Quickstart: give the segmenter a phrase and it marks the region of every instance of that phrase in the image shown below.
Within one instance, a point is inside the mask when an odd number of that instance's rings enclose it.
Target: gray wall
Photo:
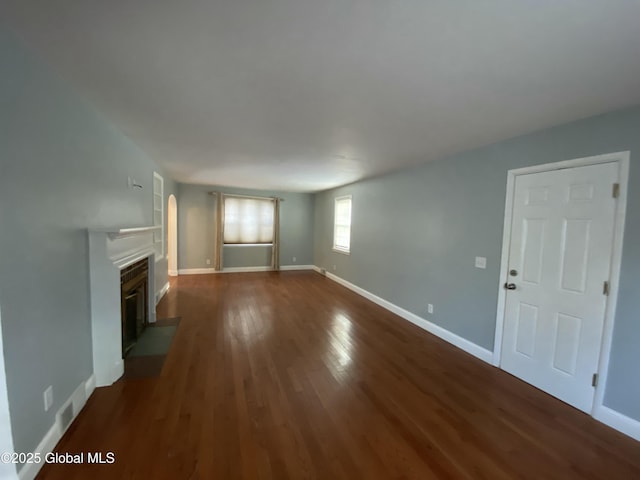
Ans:
[[[280,213],[280,265],[311,265],[313,260],[313,195],[309,194],[272,191],[250,190],[215,186],[178,184],[178,269],[214,268],[216,225],[215,219],[216,201],[214,196],[208,195],[209,191],[220,191],[225,193],[261,196],[277,196],[283,198]],[[270,265],[271,253],[270,247],[258,247],[240,246],[224,248],[224,267],[249,267]],[[211,264],[206,263],[207,258],[211,260]]]
[[[73,93],[64,82],[42,65],[7,32],[0,29],[0,185],[0,299],[8,393],[15,448],[18,452],[33,451],[54,422],[55,413],[79,384],[89,378],[92,372],[87,228],[149,225],[152,221],[152,174],[159,168],[123,135]],[[43,407],[43,390],[53,384],[54,406],[45,414]],[[127,176],[133,176],[144,184],[144,190],[129,190]],[[157,263],[159,285],[166,283],[166,261]],[[175,190],[175,184],[164,174],[166,195]]]
[[[314,254],[315,264],[335,273],[341,277],[445,328],[489,350],[493,349],[507,173],[508,169],[626,150],[632,151],[622,272],[605,405],[640,421],[640,385],[637,368],[640,363],[640,204],[640,170],[638,166],[640,147],[640,108],[633,108],[568,124],[464,153],[418,167],[317,194],[315,200]],[[343,255],[332,251],[333,200],[336,196],[353,194],[352,255]],[[487,270],[474,269],[474,256],[487,256]],[[427,303],[434,303],[434,315],[427,314]]]

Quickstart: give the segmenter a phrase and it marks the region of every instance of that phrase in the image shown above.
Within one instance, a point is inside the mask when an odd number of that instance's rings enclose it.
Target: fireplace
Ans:
[[[161,227],[135,227],[133,228],[118,228],[88,231],[89,241],[91,313],[93,357],[93,368],[97,387],[110,385],[124,374],[124,356],[139,337],[146,325],[155,323],[155,297],[154,292],[155,262],[154,233]]]
[[[149,265],[148,258],[145,258],[121,270],[120,275],[121,295],[122,329],[122,358],[125,358],[127,354],[135,345],[142,332],[149,322],[148,307],[148,275]]]

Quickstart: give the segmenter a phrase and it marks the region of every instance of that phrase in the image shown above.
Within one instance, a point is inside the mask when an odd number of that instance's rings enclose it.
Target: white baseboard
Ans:
[[[179,275],[183,275],[204,274],[213,274],[218,272],[213,268],[192,268],[190,269],[179,269],[178,272]]]
[[[257,266],[255,267],[229,267],[219,271],[212,268],[205,268],[183,269],[179,269],[179,275],[206,274],[236,273],[247,272],[259,272],[268,271],[272,270],[270,266]]]
[[[239,273],[260,272],[271,271],[273,270],[271,266],[255,266],[251,267],[226,267],[221,271],[217,273]]]
[[[492,364],[493,352],[492,352],[441,327],[378,296],[353,284],[330,272],[326,272],[326,276],[330,279],[340,284],[397,315],[470,354],[488,363]],[[314,270],[321,272],[319,268],[314,266]]]
[[[165,285],[155,294],[155,301],[156,305],[158,304],[165,294],[169,291],[170,287],[170,285],[168,281],[167,281]]]
[[[640,422],[603,405],[596,409],[594,416],[595,419],[629,436],[639,441],[640,441]]]
[[[251,267],[229,267],[225,268],[221,271],[217,271],[212,268],[205,268],[183,269],[178,270],[179,275],[206,274],[242,273],[272,271],[271,266],[255,266]],[[296,270],[313,270],[315,267],[311,265],[284,265],[279,268],[283,271]]]
[[[87,381],[81,383],[67,400],[63,404],[58,411],[54,423],[44,436],[36,448],[33,453],[39,455],[41,459],[41,463],[36,463],[24,464],[22,468],[18,471],[18,476],[19,480],[34,480],[44,463],[44,458],[48,453],[52,452],[68,428],[73,422],[86,403],[87,400],[95,388],[95,376],[92,374]],[[68,407],[71,402],[73,405],[73,418],[69,424],[63,429],[58,421],[58,414]]]
[[[18,470],[18,476],[19,480],[34,480],[44,463],[43,457],[54,449],[62,435],[60,433],[57,421],[49,430],[35,449],[34,453],[39,455],[43,461],[40,463],[34,463],[24,464],[22,469]]]
[[[95,390],[96,388],[96,383],[95,374],[92,374],[89,379],[85,382],[85,400],[88,400]]]

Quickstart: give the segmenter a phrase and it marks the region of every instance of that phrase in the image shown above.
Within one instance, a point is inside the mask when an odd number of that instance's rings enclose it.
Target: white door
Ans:
[[[594,397],[593,376],[597,371],[602,339],[606,302],[605,281],[609,281],[614,229],[615,203],[612,186],[618,182],[618,167],[615,162],[516,176],[511,229],[506,302],[501,363],[503,369],[583,411],[590,412]]]

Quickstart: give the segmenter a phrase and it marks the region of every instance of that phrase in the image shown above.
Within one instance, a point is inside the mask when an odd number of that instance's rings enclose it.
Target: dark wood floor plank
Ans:
[[[182,317],[159,378],[125,379],[107,388],[98,388],[56,449],[60,452],[115,452],[117,462],[112,465],[44,465],[40,479],[306,479],[501,479],[640,478],[640,444],[517,379],[461,351],[322,276],[309,272],[266,273],[184,276],[171,280],[171,288],[158,307],[158,317]]]

